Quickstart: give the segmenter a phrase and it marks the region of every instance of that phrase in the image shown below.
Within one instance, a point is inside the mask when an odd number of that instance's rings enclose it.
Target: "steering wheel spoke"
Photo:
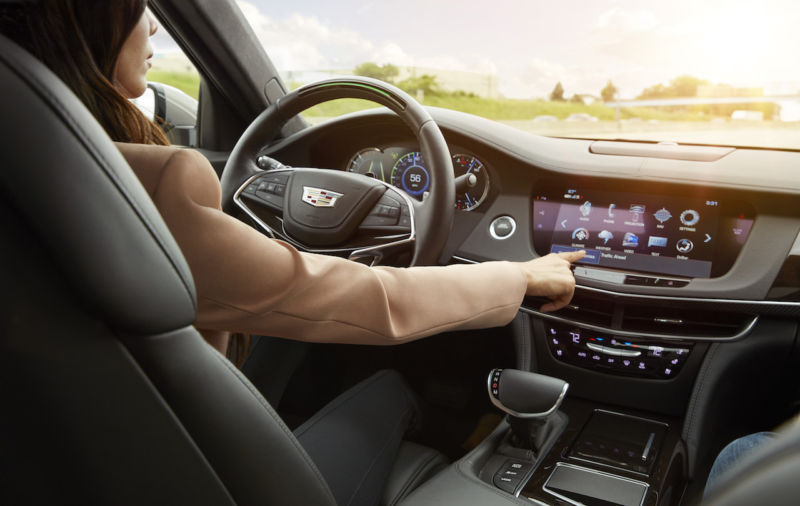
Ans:
[[[359,175],[329,170],[281,168],[274,170],[258,172],[246,180],[234,195],[234,203],[253,220],[264,234],[289,242],[299,249],[308,252],[333,254],[355,259],[373,258],[375,263],[389,255],[412,249],[415,241],[414,220],[415,200],[384,182]]]

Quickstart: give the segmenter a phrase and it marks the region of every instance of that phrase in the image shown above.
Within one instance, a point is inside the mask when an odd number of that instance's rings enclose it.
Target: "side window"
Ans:
[[[163,126],[171,143],[184,146],[197,146],[197,130],[196,125],[200,76],[197,70],[163,26],[160,27],[152,38],[154,53],[151,59],[152,66],[147,75],[148,89],[145,95],[133,101],[149,118],[160,117],[163,121]]]

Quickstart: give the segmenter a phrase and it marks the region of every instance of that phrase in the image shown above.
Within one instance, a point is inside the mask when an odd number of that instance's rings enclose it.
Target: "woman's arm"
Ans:
[[[575,282],[568,265],[574,255],[551,255],[526,263],[490,262],[481,264],[407,268],[371,267],[338,258],[299,252],[289,244],[268,238],[221,211],[219,181],[208,161],[197,152],[164,147],[119,144],[120,149],[150,194],[179,245],[192,271],[197,289],[199,306],[197,326],[203,328],[259,333],[301,340],[346,343],[394,344],[453,329],[481,328],[504,325],[514,317],[525,293],[548,296],[555,301],[544,309],[553,309],[564,305],[571,297]]]

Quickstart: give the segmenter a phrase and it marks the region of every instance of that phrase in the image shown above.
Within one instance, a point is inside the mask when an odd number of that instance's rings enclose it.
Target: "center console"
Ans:
[[[615,410],[597,408],[577,400],[561,405],[569,385],[562,380],[529,372],[495,369],[489,374],[489,395],[491,402],[508,414],[509,432],[499,443],[478,474],[499,489],[517,497],[523,497],[547,503],[591,504],[635,506],[646,504],[669,504],[680,497],[684,483],[685,453],[672,421]]]
[[[680,437],[679,419],[648,415],[627,410],[598,409],[594,403],[568,398],[561,404],[559,411],[566,422],[556,437],[539,452],[517,447],[514,441],[514,431],[508,421],[504,421],[474,450],[413,492],[403,504],[410,506],[430,506],[444,504],[458,504],[463,506],[540,505],[588,505],[669,506],[679,504],[686,484],[686,448]]]

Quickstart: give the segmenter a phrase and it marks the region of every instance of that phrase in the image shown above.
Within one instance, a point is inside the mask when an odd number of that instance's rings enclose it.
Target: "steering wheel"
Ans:
[[[428,265],[436,263],[445,245],[453,223],[455,194],[452,162],[448,147],[438,127],[425,109],[405,92],[389,84],[369,78],[346,77],[312,83],[289,93],[263,111],[248,127],[231,152],[221,177],[223,210],[230,214],[241,209],[269,235],[285,240],[304,251],[335,254],[354,259],[368,259],[374,265],[390,253],[408,251],[412,252],[410,265]],[[289,168],[261,155],[264,148],[276,135],[287,121],[309,107],[339,98],[365,99],[386,106],[400,117],[416,135],[429,177],[429,188],[421,188],[422,202],[386,182],[363,175],[343,171],[313,168]]]

